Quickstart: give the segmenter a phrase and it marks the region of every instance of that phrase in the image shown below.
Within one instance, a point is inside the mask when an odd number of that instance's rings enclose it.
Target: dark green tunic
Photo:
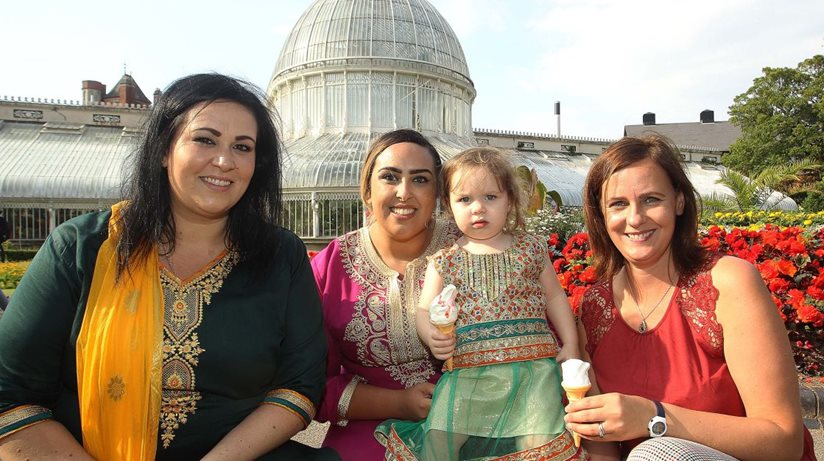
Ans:
[[[325,377],[324,365],[326,350],[319,299],[303,242],[287,230],[272,230],[281,245],[270,271],[256,278],[242,261],[209,272],[210,283],[222,278],[222,287],[209,289],[211,296],[201,297],[203,285],[189,291],[188,327],[170,333],[169,307],[170,287],[164,282],[166,306],[164,346],[178,345],[188,352],[164,354],[164,406],[160,415],[167,428],[161,427],[157,453],[157,459],[199,459],[265,400],[300,413],[300,406],[288,398],[291,390],[318,405]],[[76,374],[75,345],[81,326],[98,250],[106,238],[110,211],[80,216],[59,226],[41,248],[20,284],[0,324],[0,437],[5,434],[52,415],[81,440]],[[189,390],[182,393],[190,398],[186,407],[170,408],[168,381],[182,377]],[[284,450],[304,450],[290,444]],[[168,367],[176,359],[177,367]]]

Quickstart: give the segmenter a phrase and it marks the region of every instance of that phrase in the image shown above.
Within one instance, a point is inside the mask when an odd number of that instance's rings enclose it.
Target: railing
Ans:
[[[364,207],[357,192],[349,191],[326,192],[283,193],[282,226],[292,230],[300,237],[311,239],[330,239],[360,227],[364,224]],[[21,247],[38,246],[42,244],[53,229],[60,224],[72,218],[88,212],[99,211],[101,207],[86,207],[62,208],[57,204],[51,207],[2,208],[11,232],[10,241],[12,245]]]
[[[292,230],[301,237],[308,238],[331,238],[361,227],[364,222],[364,207],[357,192],[336,192],[284,193],[283,219],[282,225]]]

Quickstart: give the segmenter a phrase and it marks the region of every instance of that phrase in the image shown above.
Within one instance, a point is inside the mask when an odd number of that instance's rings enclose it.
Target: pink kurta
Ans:
[[[591,357],[599,388],[602,393],[615,392],[640,396],[695,410],[738,416],[746,416],[744,406],[724,357],[722,328],[716,318],[715,311],[718,291],[712,283],[711,270],[721,255],[715,255],[707,266],[693,276],[680,278],[664,315],[658,324],[644,333],[639,332],[624,322],[614,302],[612,281],[600,282],[589,289],[584,296],[581,308],[581,320],[587,336],[587,351]],[[805,460],[810,459],[809,434],[805,431]],[[624,443],[624,455],[641,440]]]
[[[366,227],[337,238],[313,258],[312,266],[320,292],[329,347],[327,366],[326,391],[316,417],[320,421],[332,421],[331,427],[323,444],[337,450],[344,460],[383,460],[385,449],[373,436],[375,428],[381,420],[349,421],[344,428],[339,425],[347,405],[345,392],[349,384],[359,379],[371,384],[391,389],[404,389],[426,381],[434,383],[438,380],[440,366],[418,338],[415,326],[415,314],[427,264],[426,257],[452,244],[458,235],[457,228],[445,221],[436,220],[432,241],[422,256],[408,264],[404,278],[385,265],[375,250]],[[346,393],[351,397],[352,385]]]

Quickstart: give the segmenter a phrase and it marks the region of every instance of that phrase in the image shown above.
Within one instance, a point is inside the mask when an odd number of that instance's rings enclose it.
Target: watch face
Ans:
[[[651,432],[657,435],[663,434],[666,429],[665,423],[660,421],[656,421],[652,426],[651,428]]]

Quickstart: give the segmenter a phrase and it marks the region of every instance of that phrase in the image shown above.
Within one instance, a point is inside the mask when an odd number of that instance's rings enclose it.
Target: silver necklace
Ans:
[[[639,304],[632,293],[631,289],[629,293],[641,317],[641,321],[637,329],[641,333],[645,333],[648,329],[646,319],[659,307],[663,300],[671,290],[673,285],[669,284],[667,289],[659,300],[651,310],[645,315],[643,313],[641,309]]]

